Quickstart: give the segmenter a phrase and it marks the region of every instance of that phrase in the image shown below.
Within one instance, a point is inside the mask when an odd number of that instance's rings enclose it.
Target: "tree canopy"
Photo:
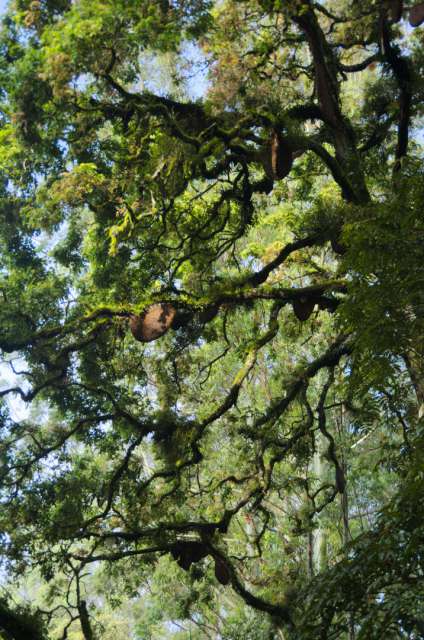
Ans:
[[[0,636],[8,640],[191,639],[367,640],[424,638],[424,215],[422,124],[424,96],[424,2],[394,0],[13,0],[4,16],[0,38],[0,460],[0,552],[5,593],[0,597]]]

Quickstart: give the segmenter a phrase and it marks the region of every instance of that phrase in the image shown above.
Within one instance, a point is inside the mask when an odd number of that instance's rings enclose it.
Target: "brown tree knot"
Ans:
[[[292,303],[294,313],[298,319],[302,322],[308,320],[312,313],[314,309],[315,305],[315,300],[309,297],[304,296],[294,299]]]
[[[410,9],[409,18],[410,25],[413,27],[417,27],[421,25],[424,21],[424,2],[421,2]]]
[[[206,544],[198,541],[181,541],[181,540],[174,543],[171,548],[170,552],[174,560],[176,560],[180,567],[189,572],[191,565],[200,561],[209,555],[213,555],[215,566],[214,570],[216,579],[223,585],[229,584],[231,578],[229,570],[224,560],[211,552]]]
[[[278,131],[273,131],[271,138],[271,159],[272,177],[276,180],[280,180],[286,177],[289,173],[292,167],[294,158],[293,154],[293,150],[284,139]]]

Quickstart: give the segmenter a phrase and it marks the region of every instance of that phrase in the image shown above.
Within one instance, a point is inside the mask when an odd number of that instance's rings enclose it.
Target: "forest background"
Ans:
[[[0,38],[0,554],[1,562],[0,635],[4,640],[197,639],[363,640],[424,639],[424,423],[424,248],[422,123],[424,88],[424,2],[391,0],[13,0],[5,10]]]

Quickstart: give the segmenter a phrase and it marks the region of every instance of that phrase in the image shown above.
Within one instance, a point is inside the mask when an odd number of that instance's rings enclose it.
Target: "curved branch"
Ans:
[[[251,430],[254,431],[259,427],[279,418],[301,391],[304,387],[305,382],[315,376],[321,369],[336,366],[344,355],[352,354],[353,346],[348,336],[340,336],[327,350],[324,354],[308,365],[298,376],[290,386],[284,397],[269,407],[265,414],[257,420]]]
[[[380,54],[373,54],[361,62],[354,64],[350,65],[346,65],[342,63],[339,63],[339,67],[343,72],[348,73],[354,73],[365,70],[367,68],[372,64],[380,59]]]
[[[409,59],[401,55],[397,46],[392,44],[392,37],[386,9],[382,6],[380,21],[380,46],[381,54],[390,66],[397,81],[400,90],[399,101],[398,136],[397,146],[395,155],[396,159],[396,163],[394,169],[395,172],[400,169],[400,162],[403,157],[407,155],[409,138],[409,130],[411,117],[412,95],[412,74]]]

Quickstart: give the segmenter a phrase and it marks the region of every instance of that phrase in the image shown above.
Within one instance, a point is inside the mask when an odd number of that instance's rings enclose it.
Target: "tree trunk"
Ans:
[[[319,515],[317,521],[318,526],[313,533],[313,565],[315,573],[319,573],[327,568],[327,539],[326,532],[320,524]],[[326,469],[323,457],[324,446],[322,433],[316,433],[316,448],[313,460],[313,467],[314,475],[319,485],[326,483]]]

